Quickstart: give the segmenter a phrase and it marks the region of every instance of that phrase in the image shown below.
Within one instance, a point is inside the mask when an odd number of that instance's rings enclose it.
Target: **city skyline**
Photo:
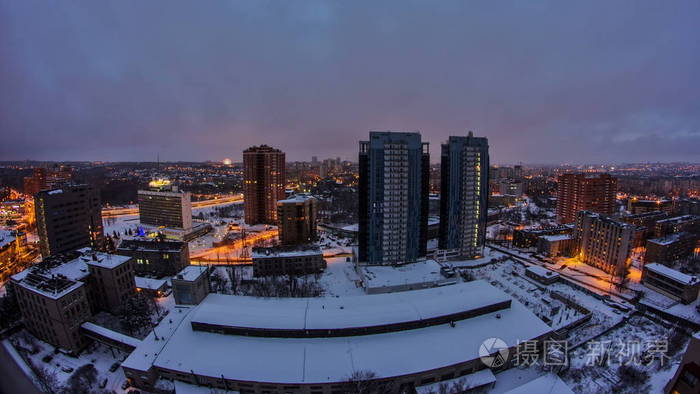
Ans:
[[[700,110],[696,92],[700,76],[700,45],[695,38],[699,4],[679,1],[671,6],[649,2],[563,6],[556,3],[507,7],[482,3],[443,3],[433,7],[403,2],[399,5],[306,3],[293,6],[274,3],[238,3],[221,6],[179,3],[145,5],[88,3],[52,5],[29,1],[5,3],[0,14],[0,55],[6,60],[0,71],[0,128],[4,137],[0,155],[3,160],[145,161],[160,155],[161,161],[195,161],[231,159],[240,163],[242,150],[249,146],[271,142],[286,151],[290,161],[307,160],[318,152],[355,160],[356,143],[370,130],[416,130],[436,148],[451,135],[466,135],[469,130],[490,139],[493,163],[576,163],[658,161],[697,161],[695,149],[700,143]]]

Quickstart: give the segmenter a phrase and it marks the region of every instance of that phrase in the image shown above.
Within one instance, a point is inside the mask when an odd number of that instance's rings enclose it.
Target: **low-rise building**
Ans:
[[[288,392],[303,394],[327,394],[352,392],[348,377],[358,370],[372,371],[372,384],[393,383],[395,389],[417,387],[462,377],[476,383],[475,373],[488,368],[479,356],[479,349],[488,338],[498,338],[509,351],[490,366],[494,372],[514,366],[517,345],[530,341],[538,351],[553,330],[524,306],[482,280],[450,286],[418,290],[408,292],[353,296],[304,298],[269,298],[211,294],[195,307],[182,309],[165,320],[150,334],[139,345],[122,364],[126,377],[134,387],[151,392],[159,378],[212,388],[245,393]]]
[[[209,269],[207,266],[191,265],[181,270],[178,274],[171,279],[173,294],[176,304],[187,305],[194,305],[198,304],[206,297],[209,292]]]
[[[303,275],[319,273],[325,270],[326,266],[326,262],[323,258],[323,254],[319,246],[315,245],[302,245],[300,246],[288,246],[266,247],[253,248],[253,252],[252,256],[254,276],[299,275]]]
[[[527,229],[515,230],[513,233],[513,246],[520,248],[524,248],[537,247],[540,237],[551,235],[561,235],[572,234],[574,228],[574,224],[566,224],[564,225],[533,229]]]
[[[57,347],[76,352],[83,348],[89,342],[80,334],[80,325],[87,320],[96,312],[102,310],[113,311],[135,288],[131,264],[132,260],[128,257],[102,253],[86,248],[78,251],[50,256],[34,266],[11,277],[12,290],[17,299],[24,323],[31,333],[42,340]]]
[[[538,266],[529,266],[525,271],[526,276],[535,280],[541,283],[548,285],[553,283],[559,280],[560,276],[559,274],[548,269]]]
[[[557,235],[546,235],[538,237],[538,243],[537,245],[538,253],[553,257],[562,256],[571,256],[575,252],[576,246],[576,241],[571,234],[559,234]]]
[[[649,288],[677,301],[688,304],[696,300],[700,289],[700,280],[695,276],[685,274],[658,263],[645,264],[642,274],[642,284]]]
[[[174,275],[185,267],[189,265],[189,249],[188,242],[157,237],[153,238],[149,237],[140,237],[136,238],[127,238],[122,240],[116,251],[117,254],[133,257],[136,263],[135,268],[136,274],[141,276],[146,275],[161,277]]]
[[[157,298],[165,296],[168,294],[168,281],[165,279],[156,279],[137,276],[135,278],[136,290],[152,297],[157,297]]]
[[[670,234],[661,238],[651,239],[647,241],[646,246],[645,262],[649,263],[652,262],[666,263],[678,260],[688,256],[694,251],[697,241],[697,235],[686,232]]]
[[[667,199],[655,199],[651,200],[647,199],[641,199],[633,197],[628,200],[627,205],[627,211],[634,215],[644,213],[657,211],[661,211],[666,213],[671,214],[673,210],[673,200]]]

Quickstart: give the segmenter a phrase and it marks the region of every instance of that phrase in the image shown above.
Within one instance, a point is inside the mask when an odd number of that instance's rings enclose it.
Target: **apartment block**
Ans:
[[[33,335],[50,344],[74,352],[81,350],[89,342],[80,334],[80,325],[86,321],[95,313],[102,310],[112,312],[116,311],[121,303],[135,291],[134,277],[130,257],[101,253],[88,248],[48,257],[35,265],[11,277],[11,290],[16,296],[25,325]]]
[[[91,247],[96,248],[101,246],[104,238],[101,211],[101,204],[98,190],[89,185],[66,185],[60,189],[44,190],[35,195],[35,211],[40,250],[43,257],[72,251],[84,247]]]
[[[243,152],[244,174],[243,186],[244,198],[244,211],[245,221],[247,225],[264,224],[277,224],[277,201],[285,199],[286,172],[285,163],[285,153],[279,150],[266,145],[249,147]]]
[[[564,174],[559,176],[558,181],[557,204],[556,210],[557,216],[557,220],[561,223],[573,223],[576,219],[577,212],[585,210],[605,215],[612,215],[615,209],[617,188],[618,179],[607,174]]]
[[[279,238],[282,245],[294,245],[311,243],[316,240],[317,236],[316,222],[317,220],[317,203],[316,199],[308,195],[298,194],[287,199],[278,201],[277,204],[277,210],[279,234]]]
[[[628,266],[630,253],[633,246],[635,226],[614,220],[607,216],[588,211],[580,211],[576,218],[576,226],[574,232],[574,236],[577,241],[579,258],[585,263],[600,269],[610,274],[620,273],[624,268]]]
[[[134,267],[136,274],[140,276],[146,275],[160,277],[169,276],[173,276],[190,264],[188,242],[176,240],[167,239],[163,237],[136,237],[123,239],[117,248],[116,253],[121,255],[133,257],[135,262]]]
[[[441,190],[439,248],[445,250],[458,250],[460,258],[475,258],[482,255],[486,234],[489,188],[489,148],[487,138],[474,136],[471,130],[467,136],[450,136],[447,143],[441,145]]]
[[[428,223],[430,170],[429,165],[429,144],[422,142],[419,132],[411,132],[371,131],[369,141],[360,141],[359,164],[359,238],[358,259],[369,264],[388,265],[396,265],[414,262],[426,256]]]

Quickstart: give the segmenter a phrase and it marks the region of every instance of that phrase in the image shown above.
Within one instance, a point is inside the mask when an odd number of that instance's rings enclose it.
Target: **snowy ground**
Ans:
[[[662,392],[663,387],[671,378],[684,351],[685,345],[669,358],[648,351],[650,344],[657,340],[667,341],[670,330],[643,316],[635,315],[623,325],[609,332],[584,346],[580,347],[569,353],[570,370],[561,374],[565,382],[577,393],[602,392],[611,392],[614,385],[618,383],[617,369],[623,364],[634,365],[648,372],[651,378],[645,386],[639,388],[638,392],[658,393]],[[605,352],[608,356],[604,357]]]
[[[38,367],[43,367],[55,373],[59,385],[63,385],[75,370],[86,364],[93,364],[98,372],[97,382],[94,386],[95,390],[106,378],[107,382],[103,390],[111,390],[117,393],[126,392],[121,387],[126,380],[122,369],[118,368],[113,372],[108,371],[114,363],[121,363],[129,354],[97,343],[92,345],[81,353],[77,358],[54,352],[54,347],[35,338],[24,329],[10,337],[10,341],[14,344],[20,353],[30,358],[32,363]],[[30,349],[34,347],[39,350],[36,354],[31,354],[23,349]],[[45,357],[52,357],[49,362]]]

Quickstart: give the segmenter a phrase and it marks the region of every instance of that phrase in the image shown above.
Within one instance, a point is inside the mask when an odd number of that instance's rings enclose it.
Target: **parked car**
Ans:
[[[116,362],[112,364],[109,369],[110,372],[114,372],[119,368],[120,364],[121,363]]]

